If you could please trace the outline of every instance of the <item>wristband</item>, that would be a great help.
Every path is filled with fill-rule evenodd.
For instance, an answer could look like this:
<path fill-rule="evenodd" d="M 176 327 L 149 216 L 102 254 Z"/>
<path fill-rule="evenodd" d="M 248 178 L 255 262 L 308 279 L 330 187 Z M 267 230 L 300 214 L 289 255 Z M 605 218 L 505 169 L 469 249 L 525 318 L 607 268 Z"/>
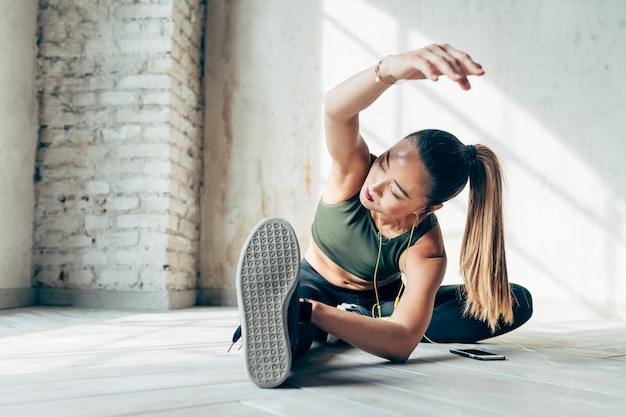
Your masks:
<path fill-rule="evenodd" d="M 299 322 L 302 323 L 309 323 L 311 322 L 312 312 L 312 304 L 306 299 L 301 299 L 299 302 Z"/>
<path fill-rule="evenodd" d="M 384 80 L 384 79 L 380 74 L 380 66 L 383 60 L 384 59 L 381 59 L 374 68 L 375 78 L 375 82 L 380 83 L 388 85 L 394 85 L 400 80 L 397 80 L 391 83 Z"/>

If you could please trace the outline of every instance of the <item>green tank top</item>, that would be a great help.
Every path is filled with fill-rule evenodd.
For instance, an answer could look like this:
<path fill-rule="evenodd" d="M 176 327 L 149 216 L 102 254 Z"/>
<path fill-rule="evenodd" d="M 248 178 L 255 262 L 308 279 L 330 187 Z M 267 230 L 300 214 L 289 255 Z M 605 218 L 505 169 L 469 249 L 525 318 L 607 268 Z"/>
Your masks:
<path fill-rule="evenodd" d="M 368 209 L 363 207 L 358 194 L 348 200 L 340 203 L 328 204 L 320 200 L 312 227 L 312 237 L 321 251 L 340 267 L 362 279 L 372 281 L 378 253 L 379 242 L 378 231 Z M 378 272 L 379 279 L 388 278 L 400 272 L 399 259 L 402 253 L 406 250 L 411 230 L 391 239 L 383 238 L 383 242 Z M 414 229 L 411 245 L 436 225 L 438 220 L 434 214 L 430 214 Z"/>

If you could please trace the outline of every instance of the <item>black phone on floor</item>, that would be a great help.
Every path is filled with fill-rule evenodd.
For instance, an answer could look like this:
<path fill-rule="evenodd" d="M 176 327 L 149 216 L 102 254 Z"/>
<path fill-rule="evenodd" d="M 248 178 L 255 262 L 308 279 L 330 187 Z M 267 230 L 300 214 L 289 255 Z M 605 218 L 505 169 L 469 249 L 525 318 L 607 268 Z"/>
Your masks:
<path fill-rule="evenodd" d="M 455 349 L 454 348 L 450 349 L 451 353 L 478 360 L 504 360 L 506 356 L 498 354 L 478 349 Z"/>

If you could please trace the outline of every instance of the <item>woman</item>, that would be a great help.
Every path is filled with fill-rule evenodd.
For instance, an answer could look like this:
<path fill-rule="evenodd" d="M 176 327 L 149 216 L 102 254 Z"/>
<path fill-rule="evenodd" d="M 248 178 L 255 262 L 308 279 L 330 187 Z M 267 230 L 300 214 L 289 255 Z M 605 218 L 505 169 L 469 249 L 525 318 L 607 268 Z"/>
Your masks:
<path fill-rule="evenodd" d="M 257 386 L 272 387 L 281 384 L 289 374 L 292 358 L 307 352 L 313 340 L 330 335 L 369 353 L 397 362 L 405 361 L 421 341 L 470 343 L 507 332 L 522 325 L 532 314 L 531 296 L 525 288 L 508 283 L 503 234 L 500 166 L 493 152 L 484 145 L 465 145 L 449 133 L 437 130 L 420 131 L 405 137 L 380 156 L 373 157 L 359 131 L 359 114 L 399 80 L 435 80 L 445 75 L 467 90 L 471 87 L 467 77 L 484 75 L 484 70 L 465 53 L 448 45 L 431 45 L 421 49 L 385 58 L 376 65 L 357 74 L 332 89 L 325 98 L 325 132 L 332 165 L 313 224 L 311 241 L 301 263 L 296 239 L 291 226 L 281 219 L 266 219 L 252 231 L 240 258 L 237 287 L 248 373 Z M 469 207 L 461 254 L 462 286 L 441 286 L 447 263 L 441 231 L 434 213 L 446 202 L 460 193 L 470 179 Z"/>

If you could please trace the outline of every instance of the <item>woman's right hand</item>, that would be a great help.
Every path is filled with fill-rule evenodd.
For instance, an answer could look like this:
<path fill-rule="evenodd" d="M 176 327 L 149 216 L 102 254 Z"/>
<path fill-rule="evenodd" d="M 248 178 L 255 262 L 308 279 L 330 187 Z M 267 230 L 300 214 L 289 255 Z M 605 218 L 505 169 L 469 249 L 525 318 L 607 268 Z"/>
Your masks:
<path fill-rule="evenodd" d="M 439 76 L 445 75 L 456 82 L 465 90 L 469 90 L 471 86 L 468 80 L 468 76 L 480 76 L 484 74 L 483 68 L 466 53 L 447 44 L 433 44 L 416 50 L 397 55 L 392 55 L 384 58 L 379 67 L 379 75 L 384 81 L 389 83 L 400 80 L 412 80 L 429 79 L 437 82 Z"/>

